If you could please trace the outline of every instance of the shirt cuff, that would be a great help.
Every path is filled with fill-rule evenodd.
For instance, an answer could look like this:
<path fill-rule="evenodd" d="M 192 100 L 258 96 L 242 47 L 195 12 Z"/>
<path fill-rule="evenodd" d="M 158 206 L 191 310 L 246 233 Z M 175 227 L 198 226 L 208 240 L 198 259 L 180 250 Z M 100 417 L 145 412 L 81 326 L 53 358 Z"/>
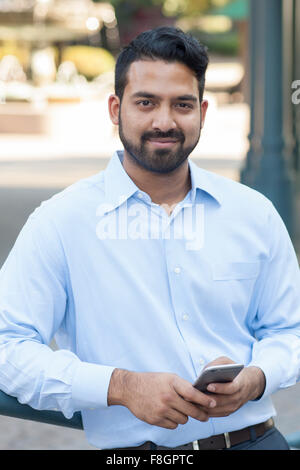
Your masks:
<path fill-rule="evenodd" d="M 276 369 L 276 365 L 274 368 L 274 364 L 268 363 L 268 360 L 265 361 L 261 360 L 253 360 L 248 365 L 248 367 L 252 366 L 257 367 L 261 369 L 265 376 L 265 388 L 262 394 L 254 401 L 258 401 L 272 394 L 278 390 L 279 385 L 281 381 L 282 372 L 281 372 L 280 368 Z"/>
<path fill-rule="evenodd" d="M 80 410 L 94 408 L 107 407 L 107 397 L 108 389 L 112 373 L 115 367 L 83 362 L 79 362 L 72 381 L 72 399 L 74 410 Z"/>

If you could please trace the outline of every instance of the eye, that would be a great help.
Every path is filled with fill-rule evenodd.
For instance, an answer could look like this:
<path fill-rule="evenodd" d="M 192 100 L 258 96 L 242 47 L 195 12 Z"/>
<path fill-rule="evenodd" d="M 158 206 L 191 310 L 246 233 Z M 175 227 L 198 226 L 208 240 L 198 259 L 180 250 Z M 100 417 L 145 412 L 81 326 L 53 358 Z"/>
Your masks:
<path fill-rule="evenodd" d="M 148 107 L 154 104 L 149 100 L 147 99 L 144 100 L 141 100 L 137 102 L 137 104 L 143 107 Z"/>
<path fill-rule="evenodd" d="M 175 106 L 185 110 L 193 109 L 193 105 L 188 103 L 182 102 L 181 103 L 177 103 Z"/>

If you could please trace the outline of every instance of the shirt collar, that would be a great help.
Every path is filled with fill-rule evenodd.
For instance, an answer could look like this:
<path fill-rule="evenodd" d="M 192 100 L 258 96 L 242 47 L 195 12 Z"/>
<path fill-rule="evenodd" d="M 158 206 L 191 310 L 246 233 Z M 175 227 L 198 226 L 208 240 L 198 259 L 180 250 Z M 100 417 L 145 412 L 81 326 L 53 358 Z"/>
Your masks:
<path fill-rule="evenodd" d="M 121 205 L 125 201 L 130 198 L 133 194 L 140 190 L 129 176 L 123 167 L 122 163 L 123 157 L 123 151 L 116 151 L 113 155 L 105 171 L 104 181 L 105 183 L 105 198 L 107 203 L 112 206 L 111 209 L 113 209 Z"/>
<path fill-rule="evenodd" d="M 104 182 L 105 180 L 105 197 L 106 201 L 112 210 L 119 206 L 133 195 L 140 190 L 126 172 L 122 165 L 123 155 L 123 151 L 116 151 L 113 155 L 105 171 Z M 220 204 L 222 201 L 221 193 L 218 187 L 216 186 L 218 182 L 213 179 L 213 174 L 202 169 L 190 160 L 189 161 L 189 165 L 191 177 L 191 199 L 194 203 L 196 195 L 196 189 L 206 192 Z"/>
<path fill-rule="evenodd" d="M 196 164 L 189 159 L 189 167 L 190 169 L 192 193 L 191 198 L 194 202 L 196 194 L 196 189 L 203 191 L 209 195 L 214 199 L 221 205 L 223 199 L 221 191 L 219 187 L 220 183 L 218 180 L 218 176 L 211 172 L 209 172 L 201 168 Z"/>

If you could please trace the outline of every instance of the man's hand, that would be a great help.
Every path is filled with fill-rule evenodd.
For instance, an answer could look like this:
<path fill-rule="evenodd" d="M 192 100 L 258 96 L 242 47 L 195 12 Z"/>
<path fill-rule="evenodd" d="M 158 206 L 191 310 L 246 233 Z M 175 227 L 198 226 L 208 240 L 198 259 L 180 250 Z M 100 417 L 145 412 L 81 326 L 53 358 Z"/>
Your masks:
<path fill-rule="evenodd" d="M 173 429 L 177 428 L 178 424 L 185 424 L 190 416 L 200 421 L 207 421 L 209 412 L 215 404 L 214 400 L 211 396 L 204 394 L 193 387 L 191 383 L 181 378 L 175 374 L 167 373 L 138 373 L 119 369 L 115 369 L 112 375 L 108 392 L 108 405 L 122 405 L 126 407 L 138 418 L 152 425 L 158 426 L 169 429 Z"/>
<path fill-rule="evenodd" d="M 208 385 L 207 389 L 211 394 L 210 396 L 215 400 L 216 405 L 213 409 L 205 408 L 206 413 L 211 417 L 218 417 L 227 416 L 239 409 L 243 405 L 250 400 L 253 400 L 259 397 L 263 394 L 265 387 L 265 376 L 260 368 L 250 366 L 243 369 L 232 382 L 226 383 L 213 383 Z M 231 359 L 224 357 L 220 357 L 207 365 L 206 367 L 216 365 L 234 363 Z"/>

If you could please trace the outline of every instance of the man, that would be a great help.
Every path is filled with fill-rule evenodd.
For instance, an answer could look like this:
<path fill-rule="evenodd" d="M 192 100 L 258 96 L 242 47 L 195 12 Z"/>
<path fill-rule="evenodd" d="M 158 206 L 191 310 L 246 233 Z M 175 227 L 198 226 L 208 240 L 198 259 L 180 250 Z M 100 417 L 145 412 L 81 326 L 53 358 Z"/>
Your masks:
<path fill-rule="evenodd" d="M 192 37 L 172 28 L 160 28 L 140 34 L 120 55 L 116 65 L 116 93 L 108 98 L 111 121 L 118 126 L 125 152 L 116 152 L 105 171 L 78 182 L 42 204 L 28 219 L 0 273 L 0 333 L 1 352 L 0 385 L 2 390 L 37 409 L 59 409 L 69 419 L 75 411 L 81 411 L 88 442 L 99 448 L 178 449 L 287 449 L 287 444 L 270 419 L 275 414 L 270 397 L 276 390 L 295 384 L 299 374 L 300 330 L 300 279 L 298 263 L 286 229 L 270 201 L 252 189 L 199 168 L 187 159 L 199 140 L 208 104 L 203 98 L 204 80 L 208 59 L 205 49 Z M 192 386 L 205 365 L 241 362 L 246 366 L 233 382 L 210 384 L 207 394 Z M 48 345 L 54 335 L 60 350 L 53 352 Z"/>

